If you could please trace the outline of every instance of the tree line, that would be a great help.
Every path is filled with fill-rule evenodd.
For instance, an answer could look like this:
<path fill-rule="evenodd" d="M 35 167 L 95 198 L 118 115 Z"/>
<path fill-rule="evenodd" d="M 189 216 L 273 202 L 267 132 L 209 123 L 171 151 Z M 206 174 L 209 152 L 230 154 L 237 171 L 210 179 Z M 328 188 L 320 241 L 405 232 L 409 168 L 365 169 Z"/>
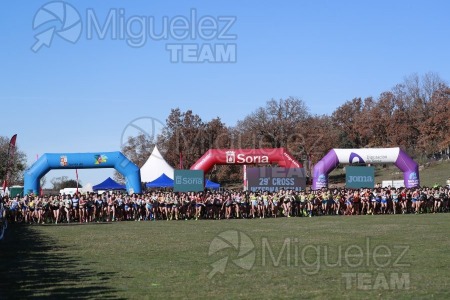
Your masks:
<path fill-rule="evenodd" d="M 128 158 L 141 167 L 149 157 L 156 144 L 166 160 L 174 167 L 187 169 L 210 148 L 269 148 L 286 147 L 299 161 L 313 164 L 320 160 L 331 148 L 401 147 L 410 155 L 417 159 L 433 155 L 441 151 L 450 151 L 450 88 L 436 73 L 428 73 L 422 76 L 415 74 L 408 77 L 388 91 L 382 92 L 377 98 L 371 97 L 364 98 L 358 97 L 348 101 L 338 107 L 330 114 L 311 114 L 306 102 L 298 98 L 272 99 L 238 121 L 235 126 L 227 126 L 218 116 L 206 122 L 191 110 L 182 111 L 178 108 L 172 109 L 165 121 L 165 127 L 158 136 L 149 136 L 143 133 L 136 136 L 130 136 L 121 150 Z M 212 179 L 222 182 L 241 180 L 242 168 L 235 166 L 216 166 L 211 175 Z M 26 154 L 16 148 L 16 154 L 11 165 L 11 184 L 23 184 L 23 173 L 26 168 Z M 0 160 L 3 164 L 0 168 L 0 180 L 5 176 L 9 138 L 0 136 Z M 116 172 L 115 178 L 122 182 L 121 175 Z"/>
<path fill-rule="evenodd" d="M 155 144 L 159 148 L 167 162 L 177 168 L 188 168 L 210 148 L 272 148 L 285 147 L 301 162 L 314 164 L 333 148 L 400 147 L 416 158 L 423 158 L 441 151 L 450 151 L 450 88 L 436 73 L 428 73 L 422 76 L 415 74 L 408 77 L 388 91 L 381 93 L 377 98 L 369 97 L 365 98 L 357 97 L 342 104 L 330 114 L 314 115 L 310 113 L 307 105 L 303 100 L 292 97 L 277 100 L 273 99 L 246 116 L 234 126 L 228 126 L 218 117 L 205 121 L 191 110 L 182 111 L 178 108 L 172 109 L 165 123 L 165 127 L 157 137 L 150 137 L 143 134 L 128 138 L 128 142 L 121 150 L 140 167 L 145 163 Z M 242 168 L 229 165 L 216 167 L 211 174 L 212 179 L 224 182 L 240 180 Z"/>

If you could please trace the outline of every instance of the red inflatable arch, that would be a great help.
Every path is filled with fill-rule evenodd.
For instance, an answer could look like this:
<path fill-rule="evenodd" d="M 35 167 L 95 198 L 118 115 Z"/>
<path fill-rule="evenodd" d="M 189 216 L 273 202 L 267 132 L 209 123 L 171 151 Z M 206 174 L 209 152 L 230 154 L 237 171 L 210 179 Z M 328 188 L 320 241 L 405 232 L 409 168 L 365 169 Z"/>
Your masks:
<path fill-rule="evenodd" d="M 231 164 L 237 165 L 252 164 L 268 164 L 277 163 L 280 167 L 291 168 L 302 168 L 302 164 L 295 160 L 293 156 L 284 148 L 263 148 L 261 149 L 210 149 L 189 169 L 194 170 L 203 170 L 205 174 L 211 170 L 216 164 L 222 165 Z"/>

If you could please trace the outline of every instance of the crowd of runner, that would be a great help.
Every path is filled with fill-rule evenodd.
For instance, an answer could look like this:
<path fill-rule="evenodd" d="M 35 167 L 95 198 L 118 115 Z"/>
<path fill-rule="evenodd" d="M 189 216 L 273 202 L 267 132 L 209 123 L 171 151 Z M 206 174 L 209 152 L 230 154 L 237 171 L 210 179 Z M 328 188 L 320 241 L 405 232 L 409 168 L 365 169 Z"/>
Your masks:
<path fill-rule="evenodd" d="M 406 189 L 383 188 L 354 190 L 342 189 L 324 189 L 316 191 L 299 191 L 281 190 L 277 192 L 250 192 L 232 191 L 216 192 L 212 191 L 183 193 L 176 193 L 168 191 L 151 191 L 142 195 L 136 194 L 128 195 L 115 192 L 100 194 L 91 193 L 85 194 L 46 196 L 4 197 L 1 201 L 1 216 L 11 222 L 33 224 L 106 222 L 132 220 L 138 221 L 209 219 L 303 217 L 330 215 L 409 214 L 450 212 L 450 188 L 445 187 Z"/>

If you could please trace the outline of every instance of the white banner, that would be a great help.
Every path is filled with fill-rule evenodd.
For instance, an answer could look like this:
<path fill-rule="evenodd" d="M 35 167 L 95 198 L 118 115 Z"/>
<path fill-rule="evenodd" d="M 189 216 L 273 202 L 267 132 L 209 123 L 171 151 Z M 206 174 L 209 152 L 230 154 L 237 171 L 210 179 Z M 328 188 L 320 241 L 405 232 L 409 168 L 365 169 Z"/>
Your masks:
<path fill-rule="evenodd" d="M 391 180 L 383 180 L 382 183 L 382 188 L 392 187 L 393 181 Z"/>
<path fill-rule="evenodd" d="M 356 164 L 379 163 L 395 163 L 399 155 L 400 148 L 396 147 L 397 148 L 383 148 L 343 149 L 333 149 L 338 157 L 339 163 L 344 164 Z"/>
<path fill-rule="evenodd" d="M 393 182 L 392 186 L 395 188 L 401 188 L 405 187 L 404 180 L 393 180 Z"/>

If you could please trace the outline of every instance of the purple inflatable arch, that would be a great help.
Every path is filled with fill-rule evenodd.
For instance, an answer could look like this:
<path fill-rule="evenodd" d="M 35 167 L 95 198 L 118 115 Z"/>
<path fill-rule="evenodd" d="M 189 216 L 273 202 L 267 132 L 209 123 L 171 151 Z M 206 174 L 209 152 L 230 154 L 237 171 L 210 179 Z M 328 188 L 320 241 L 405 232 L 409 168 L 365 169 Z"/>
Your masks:
<path fill-rule="evenodd" d="M 413 160 L 402 150 L 398 147 L 395 148 L 372 148 L 368 149 L 364 148 L 360 149 L 332 149 L 314 166 L 313 173 L 313 183 L 312 188 L 315 190 L 328 186 L 328 174 L 340 164 L 351 164 L 356 163 L 358 164 L 393 163 L 403 172 L 405 187 L 410 188 L 420 186 L 418 164 Z"/>

